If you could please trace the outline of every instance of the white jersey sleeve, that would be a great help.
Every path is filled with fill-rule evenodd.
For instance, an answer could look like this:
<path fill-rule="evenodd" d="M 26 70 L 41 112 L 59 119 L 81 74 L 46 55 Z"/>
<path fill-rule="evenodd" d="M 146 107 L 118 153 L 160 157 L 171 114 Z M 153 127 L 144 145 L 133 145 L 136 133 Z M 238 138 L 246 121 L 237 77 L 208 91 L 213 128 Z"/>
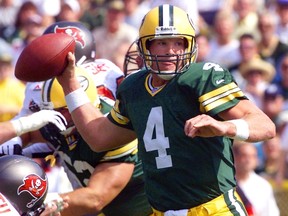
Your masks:
<path fill-rule="evenodd" d="M 17 118 L 23 116 L 34 113 L 34 112 L 39 111 L 40 108 L 39 107 L 42 100 L 41 97 L 41 93 L 42 87 L 44 82 L 27 82 L 26 85 L 25 93 L 25 97 L 24 101 L 23 106 L 20 112 L 16 117 Z"/>

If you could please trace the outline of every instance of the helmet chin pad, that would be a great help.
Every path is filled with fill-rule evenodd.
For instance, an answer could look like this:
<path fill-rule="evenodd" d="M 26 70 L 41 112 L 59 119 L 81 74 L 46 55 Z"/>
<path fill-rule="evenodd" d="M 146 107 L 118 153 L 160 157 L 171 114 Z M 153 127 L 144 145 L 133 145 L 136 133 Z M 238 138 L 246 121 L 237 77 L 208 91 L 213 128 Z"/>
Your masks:
<path fill-rule="evenodd" d="M 155 74 L 160 78 L 164 80 L 168 80 L 167 81 L 172 79 L 176 74 L 175 71 L 161 71 L 161 73 L 159 73 L 159 71 L 154 70 L 150 68 L 149 71 L 152 71 L 150 72 Z"/>

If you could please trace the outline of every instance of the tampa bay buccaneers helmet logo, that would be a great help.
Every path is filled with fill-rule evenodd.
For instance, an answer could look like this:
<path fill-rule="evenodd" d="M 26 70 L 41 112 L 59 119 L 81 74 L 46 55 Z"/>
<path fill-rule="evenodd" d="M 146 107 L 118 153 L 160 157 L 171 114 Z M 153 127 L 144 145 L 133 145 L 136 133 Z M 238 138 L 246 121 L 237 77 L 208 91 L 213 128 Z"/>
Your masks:
<path fill-rule="evenodd" d="M 79 28 L 72 26 L 63 27 L 55 26 L 54 31 L 56 33 L 64 33 L 69 35 L 73 37 L 74 37 L 75 41 L 80 44 L 82 48 L 85 47 L 86 43 L 84 37 L 85 35 L 83 31 Z"/>
<path fill-rule="evenodd" d="M 35 174 L 31 174 L 23 178 L 23 184 L 18 187 L 17 193 L 19 196 L 22 192 L 26 192 L 28 193 L 33 197 L 30 202 L 25 205 L 29 208 L 32 208 L 38 200 L 40 200 L 45 194 L 47 190 L 48 185 L 47 184 L 47 179 L 43 179 L 39 176 Z"/>

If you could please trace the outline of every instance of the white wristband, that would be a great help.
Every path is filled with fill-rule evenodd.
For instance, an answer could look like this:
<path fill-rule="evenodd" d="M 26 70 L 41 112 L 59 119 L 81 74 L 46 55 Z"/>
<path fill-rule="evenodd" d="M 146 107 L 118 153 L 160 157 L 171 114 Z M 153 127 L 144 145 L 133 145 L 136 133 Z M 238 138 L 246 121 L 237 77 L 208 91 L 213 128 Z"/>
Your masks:
<path fill-rule="evenodd" d="M 83 89 L 81 88 L 78 89 L 72 92 L 65 96 L 66 103 L 70 113 L 73 111 L 77 108 L 87 103 L 90 103 L 90 101 L 87 95 Z"/>
<path fill-rule="evenodd" d="M 249 126 L 247 122 L 245 120 L 241 119 L 237 119 L 233 120 L 231 120 L 227 121 L 230 122 L 234 124 L 236 128 L 236 135 L 233 137 L 229 137 L 229 138 L 237 140 L 244 141 L 248 139 L 249 137 L 250 132 L 249 131 Z"/>
<path fill-rule="evenodd" d="M 19 136 L 23 134 L 22 128 L 23 128 L 20 120 L 18 119 L 14 120 L 9 121 L 12 123 L 12 124 L 15 130 L 16 135 Z"/>

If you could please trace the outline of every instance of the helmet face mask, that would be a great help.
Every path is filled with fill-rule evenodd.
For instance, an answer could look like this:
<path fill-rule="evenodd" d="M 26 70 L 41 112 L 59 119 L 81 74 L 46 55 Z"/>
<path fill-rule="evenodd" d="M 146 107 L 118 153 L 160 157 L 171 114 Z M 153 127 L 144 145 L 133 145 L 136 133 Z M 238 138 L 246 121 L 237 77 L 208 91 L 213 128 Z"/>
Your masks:
<path fill-rule="evenodd" d="M 140 55 L 138 51 L 137 45 L 137 41 L 134 41 L 129 47 L 127 53 L 126 51 L 123 67 L 123 71 L 125 76 L 129 75 L 129 74 L 134 72 L 137 71 L 142 68 L 143 64 L 143 60 Z"/>
<path fill-rule="evenodd" d="M 141 55 L 144 60 L 145 67 L 153 73 L 155 73 L 159 75 L 163 78 L 169 79 L 178 73 L 182 73 L 186 71 L 189 67 L 190 63 L 195 61 L 197 56 L 197 49 L 195 37 L 195 29 L 193 23 L 186 12 L 179 8 L 174 6 L 165 4 L 166 5 L 161 5 L 150 10 L 143 19 L 139 32 L 139 36 L 138 43 L 139 51 Z M 185 50 L 183 54 L 177 54 L 169 55 L 169 61 L 175 61 L 176 66 L 175 70 L 171 71 L 161 71 L 159 67 L 159 62 L 164 61 L 165 57 L 167 58 L 167 55 L 151 55 L 149 48 L 149 44 L 152 40 L 159 39 L 165 39 L 169 38 L 180 38 L 184 39 L 185 43 Z M 153 68 L 150 67 L 153 65 Z"/>

